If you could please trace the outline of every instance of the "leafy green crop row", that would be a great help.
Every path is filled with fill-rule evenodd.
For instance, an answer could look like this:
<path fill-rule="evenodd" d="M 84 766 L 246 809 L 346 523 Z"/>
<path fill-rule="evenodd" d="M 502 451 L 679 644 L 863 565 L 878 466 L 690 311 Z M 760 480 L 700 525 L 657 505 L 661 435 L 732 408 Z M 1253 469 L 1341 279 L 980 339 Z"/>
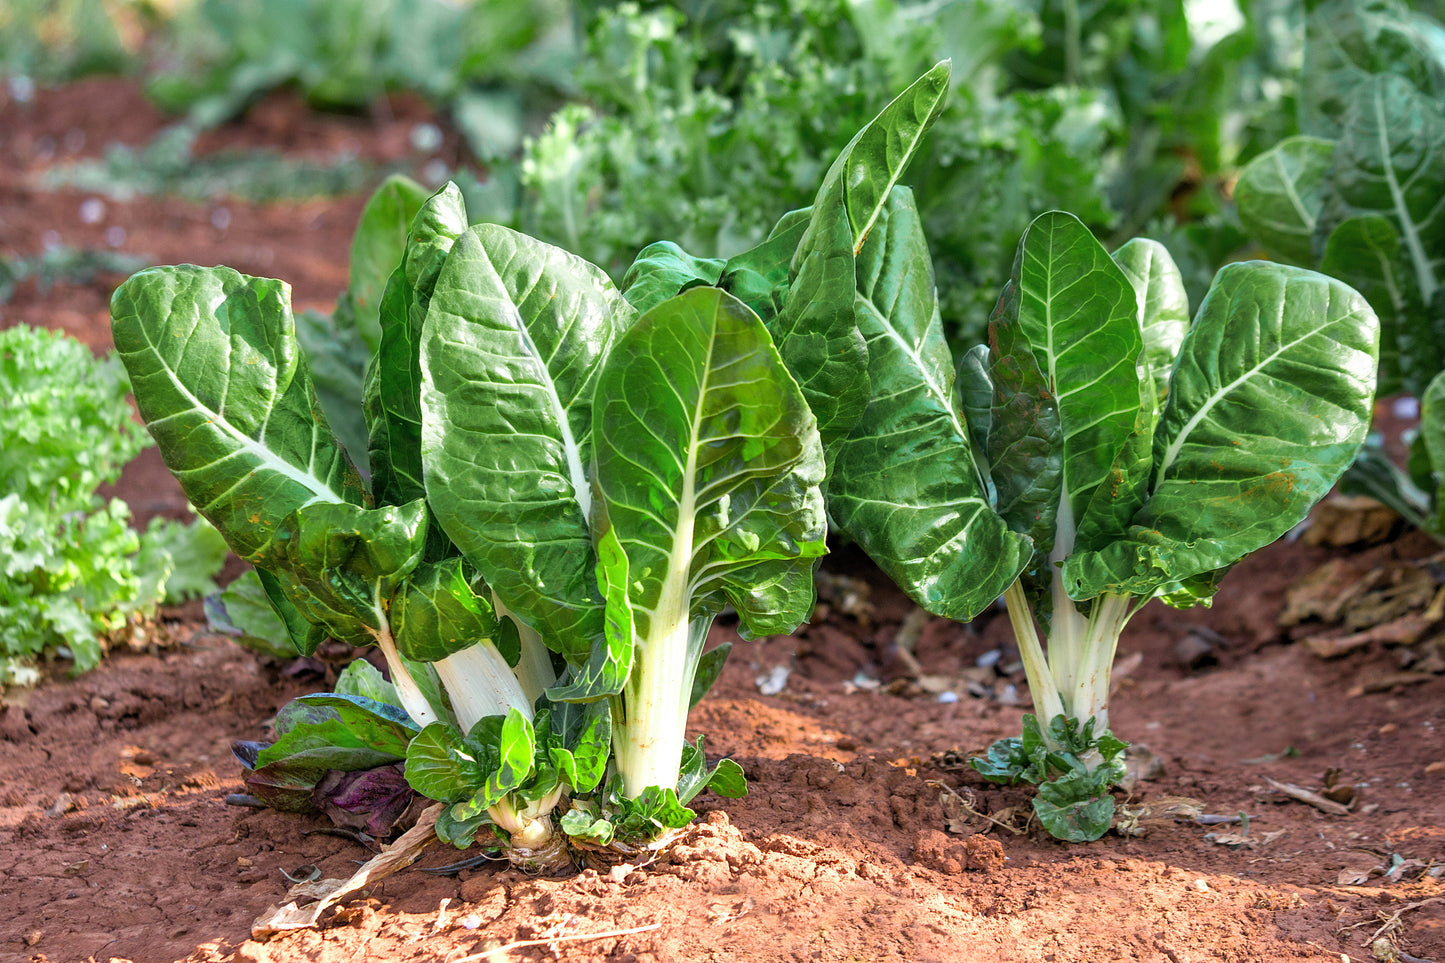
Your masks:
<path fill-rule="evenodd" d="M 328 636 L 381 648 L 392 683 L 351 676 L 343 692 L 303 697 L 278 717 L 276 743 L 242 751 L 254 792 L 283 809 L 314 805 L 331 761 L 403 772 L 410 788 L 445 804 L 436 832 L 462 846 L 487 829 L 520 865 L 559 871 L 588 848 L 627 854 L 662 844 L 694 815 L 686 804 L 705 787 L 730 796 L 746 791 L 739 767 L 685 740 L 687 713 L 720 672 L 727 647 L 704 648 L 714 616 L 731 605 L 745 635 L 788 633 L 812 612 L 812 576 L 830 520 L 929 612 L 965 620 L 1006 597 L 1039 717 L 977 764 L 989 777 L 1043 782 L 1036 808 L 1051 833 L 1093 839 L 1109 827 L 1121 743 L 1107 731 L 1107 672 L 1123 624 L 1150 597 L 1181 606 L 1207 602 L 1230 566 L 1295 525 L 1355 455 L 1367 427 L 1376 369 L 1377 320 L 1363 299 L 1344 284 L 1299 268 L 1248 261 L 1221 270 L 1191 321 L 1181 273 L 1160 244 L 1136 239 L 1110 254 L 1075 216 L 1047 212 L 1026 229 L 990 323 L 989 345 L 969 351 L 957 376 L 944 334 L 925 219 L 900 177 L 945 109 L 951 72 L 940 62 L 867 123 L 817 178 L 811 206 L 785 213 L 756 245 L 731 255 L 660 240 L 641 250 L 618 289 L 599 266 L 497 223 L 475 223 L 453 185 L 426 198 L 395 180 L 367 208 L 342 313 L 371 351 L 360 398 L 369 480 L 333 434 L 283 284 L 220 268 L 160 267 L 137 273 L 113 297 L 114 335 L 144 419 L 190 498 L 255 570 L 280 624 L 301 652 Z"/>
<path fill-rule="evenodd" d="M 61 334 L 34 330 L 23 325 L 0 331 L 0 397 L 6 398 L 6 414 L 0 426 L 0 586 L 0 686 L 35 682 L 37 658 L 60 654 L 72 659 L 77 672 L 92 668 L 102 656 L 107 638 L 121 635 L 132 619 L 150 616 L 161 601 L 177 602 L 212 590 L 226 547 L 212 527 L 200 520 L 189 525 L 157 518 L 142 534 L 129 527 L 129 510 L 120 499 L 102 500 L 95 492 L 100 485 L 115 482 L 123 466 L 149 443 L 126 402 L 127 380 L 115 359 L 97 361 L 83 345 Z"/>

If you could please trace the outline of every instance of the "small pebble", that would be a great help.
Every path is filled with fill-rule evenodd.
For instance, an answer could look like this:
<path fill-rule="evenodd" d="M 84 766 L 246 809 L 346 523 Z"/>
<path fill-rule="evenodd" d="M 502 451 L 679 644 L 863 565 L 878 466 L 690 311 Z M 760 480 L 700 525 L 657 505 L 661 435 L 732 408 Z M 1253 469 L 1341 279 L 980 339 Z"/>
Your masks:
<path fill-rule="evenodd" d="M 959 696 L 951 690 L 947 690 L 938 694 L 937 698 L 937 702 L 945 704 L 950 704 L 958 702 Z"/>

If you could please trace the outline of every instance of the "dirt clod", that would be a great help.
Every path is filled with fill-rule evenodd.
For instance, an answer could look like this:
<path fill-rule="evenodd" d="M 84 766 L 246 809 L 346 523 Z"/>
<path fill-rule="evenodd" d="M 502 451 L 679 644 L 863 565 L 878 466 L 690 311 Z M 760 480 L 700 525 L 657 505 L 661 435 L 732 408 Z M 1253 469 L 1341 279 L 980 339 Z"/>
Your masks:
<path fill-rule="evenodd" d="M 995 872 L 1003 868 L 1005 859 L 1003 848 L 997 841 L 979 834 L 972 835 L 962 840 L 948 836 L 937 830 L 928 830 L 920 833 L 914 845 L 913 855 L 916 862 L 938 872 L 951 875 L 969 871 Z"/>

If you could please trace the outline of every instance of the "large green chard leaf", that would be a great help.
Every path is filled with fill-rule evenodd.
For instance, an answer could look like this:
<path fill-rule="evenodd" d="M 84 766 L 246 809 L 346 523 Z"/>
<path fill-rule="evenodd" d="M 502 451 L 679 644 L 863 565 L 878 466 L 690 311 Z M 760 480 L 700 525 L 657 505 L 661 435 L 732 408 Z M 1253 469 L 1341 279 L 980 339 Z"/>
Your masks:
<path fill-rule="evenodd" d="M 283 521 L 302 506 L 364 503 L 361 480 L 330 433 L 311 386 L 304 357 L 298 352 L 287 287 L 283 282 L 247 277 L 227 268 L 184 266 L 147 269 L 128 279 L 112 297 L 113 337 L 128 370 L 138 407 L 164 458 L 197 511 L 213 523 L 240 557 L 268 567 L 277 551 L 273 541 Z"/>
<path fill-rule="evenodd" d="M 584 661 L 604 629 L 590 524 L 592 492 L 585 470 L 591 456 L 593 431 L 592 400 L 600 363 L 635 314 L 601 270 L 559 249 L 496 225 L 477 225 L 458 238 L 436 284 L 422 336 L 423 460 L 431 508 L 453 542 L 479 568 L 499 600 L 572 662 Z"/>
<path fill-rule="evenodd" d="M 1369 286 L 1392 294 L 1386 303 L 1372 302 L 1381 314 L 1395 310 L 1398 302 L 1425 308 L 1395 314 L 1395 344 L 1405 388 L 1417 395 L 1442 364 L 1441 349 L 1427 319 L 1445 276 L 1445 111 L 1399 77 L 1383 76 L 1360 85 L 1351 96 L 1334 157 L 1334 172 L 1325 195 L 1317 236 L 1326 237 L 1350 219 L 1377 216 L 1388 220 L 1399 236 L 1400 254 L 1390 258 L 1388 238 L 1378 237 L 1378 230 L 1355 231 L 1336 245 L 1334 263 L 1341 261 L 1342 247 L 1357 254 L 1362 241 L 1392 262 L 1404 261 L 1409 268 L 1394 279 L 1406 282 L 1402 291 L 1392 292 L 1382 283 Z M 1357 272 L 1372 273 L 1379 258 L 1365 260 Z"/>
<path fill-rule="evenodd" d="M 1032 553 L 1027 539 L 1011 531 L 990 506 L 973 459 L 967 428 L 953 402 L 953 371 L 938 312 L 931 261 L 910 190 L 896 187 L 858 256 L 855 306 L 859 326 L 867 340 L 872 397 L 863 418 L 836 447 L 828 496 L 829 514 L 842 530 L 857 541 L 896 583 L 931 612 L 960 620 L 969 620 L 993 602 L 1019 574 Z"/>
<path fill-rule="evenodd" d="M 1300 136 L 1287 139 L 1253 160 L 1240 172 L 1235 191 L 1235 200 L 1243 226 L 1276 259 L 1302 266 L 1312 266 L 1316 259 L 1316 230 L 1326 184 L 1333 166 L 1334 142 L 1326 139 Z"/>
<path fill-rule="evenodd" d="M 1398 392 L 1408 386 L 1413 393 L 1445 364 L 1440 339 L 1435 334 L 1438 319 L 1429 317 L 1413 279 L 1413 270 L 1398 231 L 1389 219 L 1375 214 L 1347 219 L 1330 232 L 1318 269 L 1346 282 L 1363 294 L 1381 319 L 1380 376 L 1377 392 L 1381 397 Z"/>
<path fill-rule="evenodd" d="M 1331 138 L 1340 136 L 1343 116 L 1354 90 L 1374 77 L 1387 74 L 1401 77 L 1416 89 L 1436 96 L 1445 91 L 1445 67 L 1425 35 L 1417 28 L 1408 6 L 1399 0 L 1329 0 L 1316 6 L 1307 20 L 1304 70 L 1300 96 L 1300 128 L 1304 134 Z"/>
<path fill-rule="evenodd" d="M 367 201 L 352 240 L 348 292 L 357 328 L 369 348 L 375 352 L 381 340 L 382 329 L 379 314 L 383 293 L 394 268 L 401 262 L 412 220 L 428 196 L 427 190 L 404 175 L 394 174 L 389 177 Z"/>
<path fill-rule="evenodd" d="M 869 400 L 868 350 L 854 312 L 855 275 L 853 261 L 887 204 L 891 192 L 926 133 L 942 111 L 948 88 L 949 64 L 942 61 L 892 101 L 854 137 L 834 161 L 817 192 L 808 221 L 788 268 L 789 286 L 779 314 L 767 324 L 782 357 L 799 384 L 817 419 L 826 455 L 831 459 L 832 443 L 846 436 L 862 415 Z"/>
<path fill-rule="evenodd" d="M 994 340 L 995 432 L 1012 422 L 1033 419 L 1039 426 L 1031 435 L 1050 440 L 1053 449 L 1048 459 L 1059 464 L 1061 490 L 1057 506 L 1060 552 L 1071 549 L 1074 527 L 1136 428 L 1145 390 L 1136 369 L 1143 345 L 1136 292 L 1125 274 L 1078 219 L 1061 211 L 1037 217 L 1021 239 L 1012 279 L 990 325 Z M 1055 550 L 1054 538 L 1040 527 L 1040 514 L 1049 508 L 1039 500 L 1036 478 L 1041 469 L 1037 445 L 1018 450 L 1018 457 L 997 447 L 991 437 L 989 457 L 1002 512 L 1015 530 L 1034 533 L 1036 553 L 1047 556 Z M 1042 380 L 1037 385 L 1021 351 L 1006 350 L 1005 341 L 1014 337 L 1026 340 Z M 1058 441 L 1052 443 L 1050 425 L 1055 410 L 1058 418 Z M 1006 417 L 996 409 L 1001 401 L 1013 407 Z M 1009 502 L 1010 491 L 1029 494 Z"/>
<path fill-rule="evenodd" d="M 1062 490 L 1062 442 L 1058 406 L 1051 403 L 1053 393 L 1026 334 L 1017 322 L 1020 297 L 1017 281 L 1008 281 L 989 319 L 990 345 L 974 356 L 976 362 L 987 362 L 989 369 L 984 375 L 974 370 L 968 390 L 977 396 L 985 385 L 990 392 L 987 409 L 977 407 L 979 399 L 975 398 L 974 431 L 982 433 L 995 507 L 1011 529 L 1032 538 L 1038 563 L 1042 565 L 1054 540 Z"/>
<path fill-rule="evenodd" d="M 1094 551 L 1076 552 L 1065 561 L 1063 575 L 1070 596 L 1082 600 L 1107 592 L 1149 597 L 1173 585 L 1226 567 L 1290 530 L 1331 487 L 1356 454 L 1368 428 L 1374 392 L 1378 323 L 1367 302 L 1347 285 L 1307 270 L 1261 262 L 1229 264 L 1218 273 L 1181 350 L 1155 438 L 1153 488 L 1125 538 Z"/>
<path fill-rule="evenodd" d="M 649 637 L 656 621 L 713 615 L 731 601 L 749 632 L 763 634 L 790 632 L 812 611 L 812 561 L 823 554 L 822 455 L 814 419 L 755 314 L 731 296 L 715 288 L 697 288 L 654 308 L 623 335 L 599 377 L 593 414 L 596 432 L 606 431 L 609 442 L 594 449 L 595 481 L 608 533 L 622 548 L 631 574 L 627 593 L 639 637 Z"/>
<path fill-rule="evenodd" d="M 415 217 L 403 251 L 387 283 L 379 309 L 380 341 L 367 373 L 364 402 L 370 435 L 369 449 L 374 497 L 381 504 L 398 504 L 426 495 L 422 477 L 420 389 L 421 385 L 420 344 L 423 325 L 437 279 L 456 239 L 468 228 L 465 204 L 458 188 L 450 182 L 424 202 Z"/>

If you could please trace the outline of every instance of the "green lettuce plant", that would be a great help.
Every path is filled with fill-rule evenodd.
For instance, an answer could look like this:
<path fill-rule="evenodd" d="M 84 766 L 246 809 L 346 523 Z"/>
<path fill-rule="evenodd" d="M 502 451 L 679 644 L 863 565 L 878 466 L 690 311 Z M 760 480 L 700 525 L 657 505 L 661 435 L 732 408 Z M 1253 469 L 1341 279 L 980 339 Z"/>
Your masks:
<path fill-rule="evenodd" d="M 37 680 L 36 659 L 61 655 L 71 659 L 77 672 L 94 668 L 111 638 L 121 635 L 132 620 L 152 616 L 163 601 L 177 602 L 206 592 L 224 560 L 225 546 L 208 525 L 157 519 L 142 533 L 131 528 L 129 508 L 119 499 L 104 500 L 95 493 L 99 485 L 116 482 L 124 466 L 149 443 L 131 415 L 126 377 L 114 358 L 96 359 L 86 347 L 66 335 L 19 326 L 0 331 L 0 396 L 6 397 L 6 416 L 0 423 L 0 542 L 0 685 L 31 684 Z"/>

